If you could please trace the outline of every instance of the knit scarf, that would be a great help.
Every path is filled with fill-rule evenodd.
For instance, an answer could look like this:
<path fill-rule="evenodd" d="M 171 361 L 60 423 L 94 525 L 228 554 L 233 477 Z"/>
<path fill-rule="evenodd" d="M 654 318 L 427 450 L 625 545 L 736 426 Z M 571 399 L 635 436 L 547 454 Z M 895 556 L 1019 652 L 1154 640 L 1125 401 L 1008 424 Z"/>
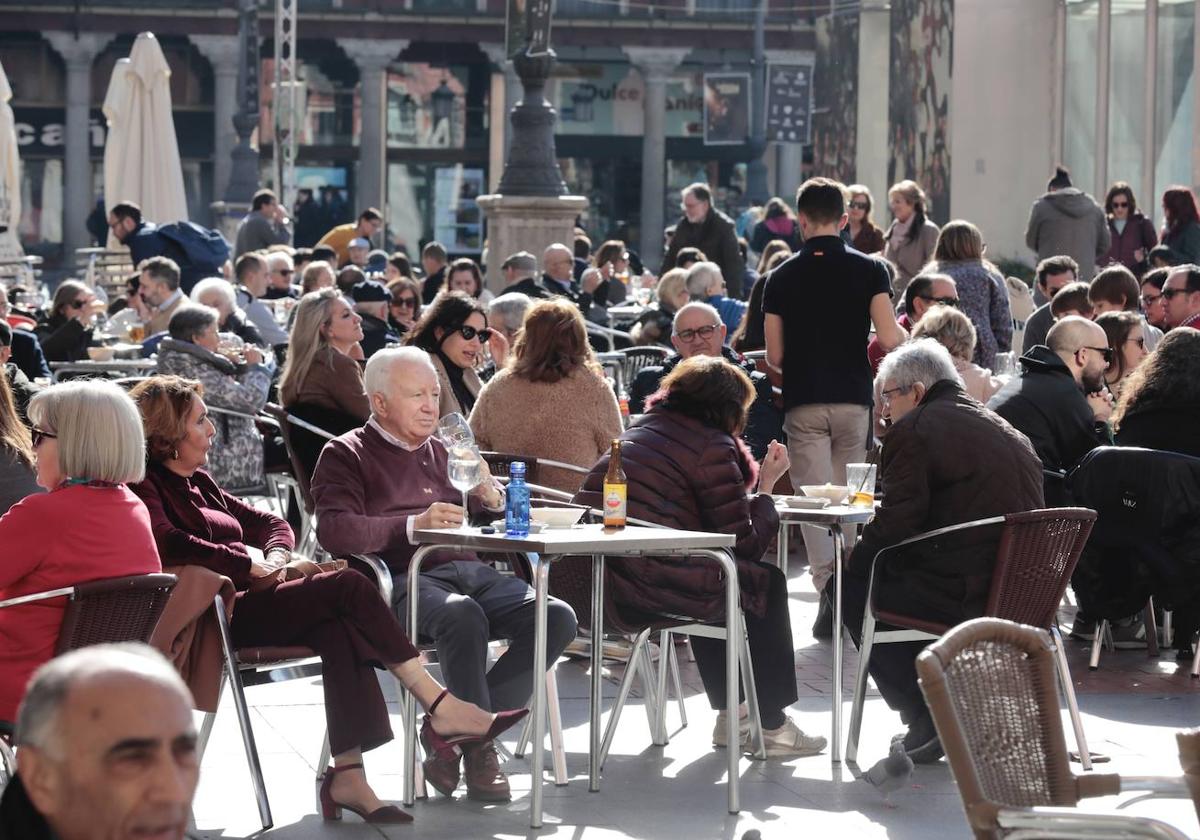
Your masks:
<path fill-rule="evenodd" d="M 790 236 L 793 232 L 793 222 L 787 215 L 765 219 L 766 226 L 771 232 L 783 237 Z"/>
<path fill-rule="evenodd" d="M 446 372 L 453 393 L 462 410 L 464 416 L 469 414 L 475 402 L 475 396 L 471 393 L 464 380 L 464 370 L 448 358 L 439 346 L 435 353 L 441 361 Z"/>
<path fill-rule="evenodd" d="M 900 242 L 908 242 L 910 229 L 915 218 L 915 213 L 906 221 L 902 222 L 898 220 L 894 220 L 888 238 Z"/>

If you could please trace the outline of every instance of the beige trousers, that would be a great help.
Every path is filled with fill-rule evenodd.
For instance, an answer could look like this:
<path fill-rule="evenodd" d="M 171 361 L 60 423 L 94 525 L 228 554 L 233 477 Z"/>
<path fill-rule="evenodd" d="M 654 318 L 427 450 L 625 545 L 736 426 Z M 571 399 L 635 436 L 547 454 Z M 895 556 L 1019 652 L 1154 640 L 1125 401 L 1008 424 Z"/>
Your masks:
<path fill-rule="evenodd" d="M 827 483 L 846 484 L 846 464 L 865 461 L 871 411 L 866 405 L 840 404 L 809 404 L 791 408 L 785 415 L 785 427 L 790 463 L 789 476 L 797 494 L 800 486 Z M 819 593 L 833 574 L 833 540 L 829 531 L 819 526 L 802 525 L 802 532 L 814 584 Z"/>

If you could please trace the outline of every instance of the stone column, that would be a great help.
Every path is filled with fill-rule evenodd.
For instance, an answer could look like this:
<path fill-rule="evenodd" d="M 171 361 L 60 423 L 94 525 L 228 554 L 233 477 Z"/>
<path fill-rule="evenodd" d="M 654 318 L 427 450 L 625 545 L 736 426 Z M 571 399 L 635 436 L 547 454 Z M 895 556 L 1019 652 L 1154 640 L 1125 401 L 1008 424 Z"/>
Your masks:
<path fill-rule="evenodd" d="M 237 108 L 238 39 L 236 35 L 190 35 L 190 40 L 210 63 L 214 74 L 214 168 L 212 194 L 214 201 L 221 198 L 229 184 L 233 149 L 237 144 L 237 135 L 232 121 Z"/>
<path fill-rule="evenodd" d="M 357 177 L 357 210 L 372 206 L 384 211 L 386 188 L 386 70 L 396 60 L 398 55 L 408 45 L 407 41 L 348 38 L 337 38 L 338 43 L 350 58 L 354 60 L 360 70 L 361 92 L 360 108 L 361 122 L 359 162 Z"/>
<path fill-rule="evenodd" d="M 803 145 L 799 143 L 777 143 L 777 161 L 775 195 L 780 197 L 792 205 L 802 177 Z M 815 54 L 811 51 L 781 50 L 767 49 L 766 54 L 768 69 L 774 64 L 793 65 L 807 64 L 811 67 L 815 65 Z"/>
<path fill-rule="evenodd" d="M 63 195 L 64 215 L 63 224 L 64 254 L 67 264 L 73 264 L 75 250 L 89 244 L 86 221 L 96 198 L 93 187 L 90 141 L 91 71 L 93 60 L 112 38 L 109 34 L 87 33 L 76 35 L 58 31 L 45 33 L 48 42 L 63 58 L 66 65 L 66 102 L 64 152 Z M 113 203 L 121 199 L 116 196 L 106 196 L 106 202 Z"/>
<path fill-rule="evenodd" d="M 689 48 L 627 47 L 622 48 L 644 79 L 641 204 L 640 237 L 640 255 L 644 264 L 652 271 L 657 271 L 662 257 L 662 232 L 664 228 L 665 182 L 665 139 L 666 86 L 670 74 L 680 66 L 688 52 Z"/>
<path fill-rule="evenodd" d="M 889 94 L 891 11 L 889 0 L 863 0 L 859 14 L 859 28 L 858 95 L 856 149 L 856 181 L 865 185 L 871 190 L 878 208 L 886 207 L 888 176 Z M 886 219 L 877 216 L 877 221 L 886 226 Z M 911 173 L 903 173 L 901 177 L 909 177 Z"/>

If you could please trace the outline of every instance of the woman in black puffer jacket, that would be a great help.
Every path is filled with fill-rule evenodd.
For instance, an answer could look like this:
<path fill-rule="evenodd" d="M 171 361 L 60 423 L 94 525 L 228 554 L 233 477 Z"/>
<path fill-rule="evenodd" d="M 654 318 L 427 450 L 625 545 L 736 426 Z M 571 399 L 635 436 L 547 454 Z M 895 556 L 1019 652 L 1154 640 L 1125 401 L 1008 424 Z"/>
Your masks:
<path fill-rule="evenodd" d="M 746 495 L 760 483 L 769 489 L 789 468 L 785 447 L 772 441 L 760 470 L 739 438 L 756 391 L 745 372 L 720 358 L 698 356 L 681 362 L 663 381 L 661 390 L 647 402 L 648 410 L 621 437 L 622 466 L 628 478 L 628 516 L 679 529 L 736 534 L 733 555 L 738 564 L 741 595 L 768 756 L 786 758 L 815 754 L 825 748 L 825 738 L 806 736 L 784 712 L 797 699 L 786 581 L 780 569 L 761 561 L 780 523 L 769 494 Z M 654 616 L 683 615 L 709 621 L 723 619 L 723 583 L 718 566 L 684 558 L 638 557 L 609 560 L 605 584 L 621 615 L 632 624 L 650 622 Z M 712 708 L 724 711 L 725 700 L 724 641 L 692 637 L 693 653 Z M 608 455 L 594 466 L 574 501 L 599 509 Z M 723 713 L 714 732 L 714 745 L 725 746 Z"/>

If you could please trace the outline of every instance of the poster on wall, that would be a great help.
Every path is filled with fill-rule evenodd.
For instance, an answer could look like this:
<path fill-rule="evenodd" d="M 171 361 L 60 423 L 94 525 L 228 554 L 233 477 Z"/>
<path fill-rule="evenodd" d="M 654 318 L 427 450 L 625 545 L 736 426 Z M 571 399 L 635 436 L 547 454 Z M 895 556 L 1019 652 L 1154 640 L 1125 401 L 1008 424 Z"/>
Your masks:
<path fill-rule="evenodd" d="M 482 249 L 482 215 L 476 200 L 484 188 L 484 169 L 456 166 L 438 167 L 435 171 L 434 196 L 434 237 L 452 253 L 477 252 Z"/>
<path fill-rule="evenodd" d="M 596 136 L 610 135 L 639 137 L 643 134 L 644 116 L 644 81 L 640 73 L 628 65 L 581 62 L 562 62 L 557 65 L 547 95 L 560 116 L 555 129 L 557 134 Z M 702 137 L 703 78 L 701 73 L 681 73 L 668 78 L 666 86 L 664 132 L 667 137 Z"/>
<path fill-rule="evenodd" d="M 808 64 L 783 65 L 772 64 L 768 68 L 766 131 L 767 141 L 804 144 L 811 143 L 812 83 L 813 67 Z"/>
<path fill-rule="evenodd" d="M 746 73 L 705 73 L 704 78 L 704 109 L 703 113 L 704 141 L 705 145 L 727 145 L 744 143 L 748 138 L 750 119 L 750 76 Z"/>

